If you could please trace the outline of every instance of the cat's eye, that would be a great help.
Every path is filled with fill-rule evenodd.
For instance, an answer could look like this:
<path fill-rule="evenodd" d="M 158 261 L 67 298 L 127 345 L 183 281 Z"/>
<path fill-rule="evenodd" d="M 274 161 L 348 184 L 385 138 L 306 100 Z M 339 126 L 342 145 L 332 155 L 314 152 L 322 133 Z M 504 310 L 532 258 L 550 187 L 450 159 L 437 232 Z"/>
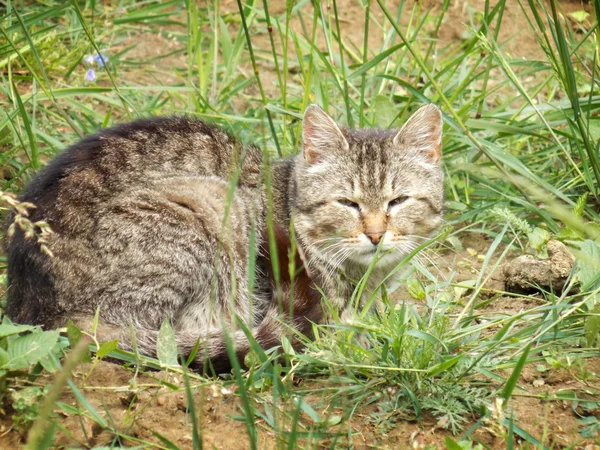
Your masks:
<path fill-rule="evenodd" d="M 408 198 L 407 196 L 400 196 L 392 200 L 388 203 L 388 209 L 392 208 L 391 207 L 399 205 L 405 202 Z"/>
<path fill-rule="evenodd" d="M 358 210 L 360 209 L 360 205 L 357 203 L 347 199 L 338 199 L 337 202 L 347 207 L 352 208 Z"/>

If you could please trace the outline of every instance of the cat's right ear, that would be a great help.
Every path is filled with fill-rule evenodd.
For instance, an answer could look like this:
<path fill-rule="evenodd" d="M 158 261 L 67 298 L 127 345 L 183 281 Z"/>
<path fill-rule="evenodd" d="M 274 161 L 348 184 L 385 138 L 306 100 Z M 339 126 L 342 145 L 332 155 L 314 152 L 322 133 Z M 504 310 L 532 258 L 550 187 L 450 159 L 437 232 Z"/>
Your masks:
<path fill-rule="evenodd" d="M 303 147 L 304 157 L 309 166 L 323 161 L 326 157 L 328 152 L 334 151 L 339 148 L 344 151 L 348 150 L 349 146 L 340 129 L 332 118 L 319 106 L 315 104 L 311 104 L 306 108 L 303 121 Z"/>
<path fill-rule="evenodd" d="M 441 111 L 436 105 L 430 103 L 420 108 L 412 115 L 394 138 L 393 142 L 398 148 L 410 149 L 425 156 L 428 161 L 434 163 L 440 162 L 441 154 L 442 135 L 443 119 Z"/>

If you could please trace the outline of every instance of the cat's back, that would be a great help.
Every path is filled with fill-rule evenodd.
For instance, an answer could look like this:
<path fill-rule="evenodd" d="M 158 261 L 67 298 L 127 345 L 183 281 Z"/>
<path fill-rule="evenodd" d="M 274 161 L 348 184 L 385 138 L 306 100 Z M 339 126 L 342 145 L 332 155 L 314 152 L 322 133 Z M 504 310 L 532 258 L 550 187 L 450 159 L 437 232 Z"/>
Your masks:
<path fill-rule="evenodd" d="M 156 179 L 177 176 L 216 176 L 227 180 L 236 170 L 240 170 L 239 183 L 252 188 L 259 183 L 262 154 L 257 146 L 242 146 L 236 139 L 219 127 L 194 118 L 184 117 L 155 117 L 104 129 L 95 134 L 86 137 L 68 148 L 47 165 L 30 183 L 21 194 L 20 199 L 35 204 L 32 220 L 48 220 L 52 225 L 66 209 L 82 214 L 93 211 L 95 205 L 117 195 L 141 187 Z"/>

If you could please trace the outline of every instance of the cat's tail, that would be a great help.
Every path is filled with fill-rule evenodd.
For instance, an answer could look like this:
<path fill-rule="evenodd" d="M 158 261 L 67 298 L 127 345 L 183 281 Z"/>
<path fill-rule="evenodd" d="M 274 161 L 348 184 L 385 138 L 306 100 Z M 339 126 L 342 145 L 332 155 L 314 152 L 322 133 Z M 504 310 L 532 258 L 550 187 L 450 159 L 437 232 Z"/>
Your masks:
<path fill-rule="evenodd" d="M 275 280 L 269 243 L 265 232 L 261 253 L 266 260 L 264 269 L 270 280 L 272 296 L 271 302 L 260 323 L 251 330 L 253 339 L 265 350 L 279 345 L 283 336 L 287 335 L 293 347 L 297 350 L 303 346 L 295 331 L 312 338 L 312 324 L 320 322 L 323 315 L 320 296 L 308 274 L 299 255 L 295 254 L 295 267 L 298 269 L 293 280 L 289 273 L 290 261 L 290 237 L 281 227 L 275 226 L 275 246 L 277 250 L 279 273 L 279 284 Z M 197 354 L 190 366 L 198 370 L 214 370 L 216 374 L 229 372 L 232 366 L 227 347 L 227 339 L 232 344 L 238 361 L 243 367 L 245 358 L 251 349 L 251 344 L 246 333 L 239 328 L 233 332 L 217 328 L 195 332 L 188 331 L 175 333 L 175 339 L 180 353 L 187 358 L 197 346 Z M 135 337 L 131 337 L 131 331 L 121 326 L 100 323 L 97 330 L 97 337 L 102 341 L 117 339 L 122 349 L 132 351 L 134 339 L 140 354 L 156 357 L 158 331 L 133 323 Z M 90 318 L 74 320 L 81 329 L 89 329 L 91 325 Z"/>

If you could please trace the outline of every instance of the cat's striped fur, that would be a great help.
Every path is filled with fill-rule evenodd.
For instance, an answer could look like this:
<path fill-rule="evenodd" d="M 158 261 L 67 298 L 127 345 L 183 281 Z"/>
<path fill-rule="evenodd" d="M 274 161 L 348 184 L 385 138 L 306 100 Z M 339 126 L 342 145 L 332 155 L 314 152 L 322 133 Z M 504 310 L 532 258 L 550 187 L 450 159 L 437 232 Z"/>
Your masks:
<path fill-rule="evenodd" d="M 145 354 L 154 355 L 158 331 L 164 318 L 172 321 L 181 352 L 189 354 L 199 338 L 201 345 L 195 363 L 198 368 L 210 360 L 217 373 L 230 368 L 223 333 L 229 334 L 241 359 L 249 350 L 247 338 L 235 323 L 240 319 L 251 329 L 259 344 L 266 348 L 277 344 L 285 328 L 281 321 L 291 320 L 291 325 L 303 333 L 310 332 L 310 321 L 321 321 L 322 313 L 314 282 L 343 310 L 353 288 L 349 279 L 361 275 L 379 244 L 386 255 L 378 266 L 381 274 L 405 255 L 420 238 L 430 233 L 441 220 L 443 177 L 439 164 L 441 127 L 440 111 L 431 104 L 418 111 L 400 131 L 340 129 L 317 105 L 308 108 L 304 122 L 304 151 L 294 159 L 275 162 L 272 166 L 275 243 L 282 275 L 281 288 L 276 290 L 266 230 L 267 198 L 263 181 L 263 154 L 256 145 L 243 145 L 221 129 L 191 118 L 151 118 L 100 131 L 67 149 L 37 175 L 19 198 L 36 205 L 30 220 L 46 220 L 55 232 L 47 245 L 55 256 L 50 258 L 19 230 L 4 242 L 9 261 L 7 314 L 18 323 L 40 324 L 48 328 L 64 326 L 69 318 L 86 329 L 99 307 L 101 322 L 98 332 L 100 340 L 117 339 L 124 348 L 131 348 L 130 330 L 133 326 L 139 349 Z M 298 273 L 293 289 L 287 270 L 290 220 L 309 271 Z M 256 255 L 256 273 L 249 273 L 251 255 Z M 256 279 L 253 293 L 249 294 L 249 280 Z"/>

